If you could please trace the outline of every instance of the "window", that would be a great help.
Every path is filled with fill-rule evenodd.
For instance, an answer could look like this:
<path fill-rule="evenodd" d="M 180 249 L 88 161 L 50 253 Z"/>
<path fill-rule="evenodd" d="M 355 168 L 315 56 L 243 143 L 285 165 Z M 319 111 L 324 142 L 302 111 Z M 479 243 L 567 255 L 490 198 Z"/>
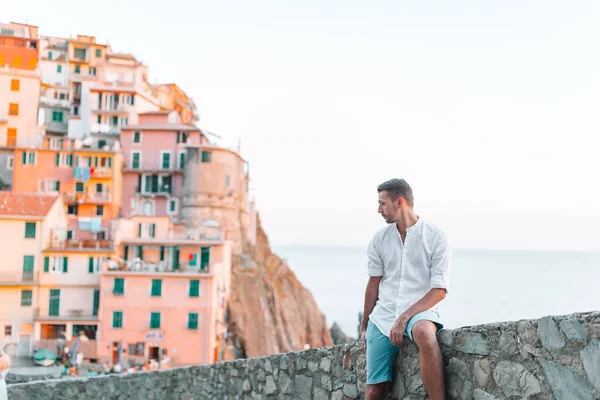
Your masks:
<path fill-rule="evenodd" d="M 64 93 L 60 93 L 59 95 L 59 99 L 61 100 L 65 100 L 66 98 L 66 94 Z"/>
<path fill-rule="evenodd" d="M 179 154 L 178 160 L 179 164 L 178 165 L 179 169 L 184 169 L 185 163 L 185 155 L 186 157 L 185 151 L 180 151 Z"/>
<path fill-rule="evenodd" d="M 209 267 L 208 266 L 210 262 L 210 247 L 202 247 L 201 250 L 201 264 L 200 266 L 202 270 L 204 270 Z"/>
<path fill-rule="evenodd" d="M 186 132 L 178 132 L 177 135 L 177 143 L 187 143 L 188 138 L 189 134 Z"/>
<path fill-rule="evenodd" d="M 171 188 L 172 180 L 170 175 L 163 175 L 153 174 L 151 175 L 145 175 L 141 176 L 142 189 L 141 192 L 146 193 L 162 193 L 166 194 L 171 193 Z"/>
<path fill-rule="evenodd" d="M 54 122 L 58 122 L 62 123 L 63 121 L 63 112 L 59 111 L 52 111 L 52 121 Z"/>
<path fill-rule="evenodd" d="M 36 161 L 36 153 L 34 152 L 23 152 L 22 159 L 22 164 L 25 165 L 34 165 Z"/>
<path fill-rule="evenodd" d="M 104 214 L 104 206 L 102 205 L 97 205 L 96 208 L 96 216 L 103 216 Z"/>
<path fill-rule="evenodd" d="M 39 190 L 37 191 L 44 192 L 59 192 L 60 190 L 60 181 L 55 180 L 51 179 L 46 179 L 44 180 L 39 182 Z"/>
<path fill-rule="evenodd" d="M 134 132 L 133 139 L 133 143 L 141 143 L 141 132 L 137 131 L 139 132 Z"/>
<path fill-rule="evenodd" d="M 84 191 L 84 183 L 82 182 L 76 182 L 76 192 L 80 193 Z"/>
<path fill-rule="evenodd" d="M 159 312 L 153 312 L 151 313 L 150 324 L 150 328 L 153 329 L 160 329 L 160 321 L 161 317 Z"/>
<path fill-rule="evenodd" d="M 9 36 L 14 36 L 14 30 L 5 28 L 1 28 L 0 30 L 0 34 L 2 35 Z"/>
<path fill-rule="evenodd" d="M 29 60 L 29 66 L 32 70 L 36 69 L 37 63 L 37 58 L 31 57 Z"/>
<path fill-rule="evenodd" d="M 7 336 L 12 336 L 12 325 L 5 325 L 4 330 L 4 335 Z"/>
<path fill-rule="evenodd" d="M 98 143 L 98 147 L 101 148 L 105 148 L 103 147 L 107 145 L 107 142 L 104 140 L 99 140 Z"/>
<path fill-rule="evenodd" d="M 104 185 L 101 183 L 96 183 L 96 189 L 95 187 L 96 193 L 102 193 L 104 190 Z"/>
<path fill-rule="evenodd" d="M 79 48 L 75 48 L 74 51 L 74 57 L 79 59 L 84 60 L 86 59 L 86 49 Z"/>
<path fill-rule="evenodd" d="M 135 151 L 131 153 L 132 155 L 132 159 L 131 168 L 134 169 L 140 169 L 141 161 L 141 152 L 137 151 Z"/>
<path fill-rule="evenodd" d="M 66 167 L 72 167 L 73 165 L 73 158 L 72 154 L 57 153 L 55 157 L 55 163 L 57 166 Z"/>
<path fill-rule="evenodd" d="M 151 292 L 151 296 L 156 297 L 160 297 L 162 294 L 162 280 L 160 279 L 152 279 Z"/>
<path fill-rule="evenodd" d="M 142 205 L 142 215 L 147 216 L 152 216 L 155 214 L 154 209 L 154 202 L 150 200 L 145 200 Z"/>
<path fill-rule="evenodd" d="M 67 214 L 70 215 L 78 215 L 78 205 L 68 205 Z"/>
<path fill-rule="evenodd" d="M 67 240 L 71 240 L 74 239 L 74 234 L 72 230 L 68 230 L 67 233 Z"/>
<path fill-rule="evenodd" d="M 113 294 L 116 295 L 124 295 L 124 278 L 116 278 L 114 279 Z"/>
<path fill-rule="evenodd" d="M 100 290 L 98 289 L 94 289 L 93 298 L 93 304 L 92 315 L 97 317 L 98 313 L 100 297 Z"/>
<path fill-rule="evenodd" d="M 190 329 L 194 330 L 198 329 L 198 313 L 189 313 L 188 316 L 188 329 Z"/>
<path fill-rule="evenodd" d="M 141 238 L 154 238 L 155 236 L 156 224 L 154 223 L 142 223 L 138 224 L 138 237 Z"/>
<path fill-rule="evenodd" d="M 201 162 L 205 162 L 207 163 L 211 162 L 211 155 L 212 155 L 210 151 L 202 151 L 201 158 Z"/>
<path fill-rule="evenodd" d="M 60 65 L 57 65 L 57 73 L 62 73 L 62 65 L 58 64 Z"/>
<path fill-rule="evenodd" d="M 15 128 L 7 128 L 7 146 L 12 147 L 16 147 L 17 145 L 17 129 Z"/>
<path fill-rule="evenodd" d="M 178 209 L 178 205 L 177 198 L 171 198 L 173 199 L 169 199 L 167 206 L 167 214 L 176 214 Z"/>
<path fill-rule="evenodd" d="M 44 259 L 44 272 L 51 272 L 57 274 L 64 273 L 68 273 L 68 257 L 58 256 L 54 257 L 50 257 L 46 256 Z"/>
<path fill-rule="evenodd" d="M 25 238 L 35 238 L 36 236 L 36 225 L 38 225 L 34 222 L 26 222 L 25 225 Z"/>
<path fill-rule="evenodd" d="M 101 268 L 102 263 L 101 261 L 101 257 L 89 257 L 88 260 L 88 272 L 91 273 L 99 273 Z"/>
<path fill-rule="evenodd" d="M 22 61 L 22 57 L 20 56 L 14 56 L 13 63 L 15 67 L 21 67 Z"/>
<path fill-rule="evenodd" d="M 79 114 L 79 106 L 74 106 L 73 109 L 73 114 L 74 116 L 78 116 Z"/>
<path fill-rule="evenodd" d="M 19 104 L 17 103 L 9 103 L 9 116 L 18 116 L 19 112 Z"/>
<path fill-rule="evenodd" d="M 11 82 L 11 91 L 20 91 L 20 80 L 16 79 L 12 79 Z"/>
<path fill-rule="evenodd" d="M 95 52 L 96 58 L 100 58 L 102 55 L 102 50 L 100 49 L 96 49 Z"/>
<path fill-rule="evenodd" d="M 112 327 L 115 328 L 122 328 L 123 326 L 123 312 L 121 311 L 113 311 L 113 318 Z"/>
<path fill-rule="evenodd" d="M 161 151 L 162 169 L 171 169 L 171 152 L 169 151 Z"/>
<path fill-rule="evenodd" d="M 199 280 L 190 280 L 189 295 L 189 297 L 199 297 L 200 286 L 199 282 L 200 284 Z"/>
<path fill-rule="evenodd" d="M 31 306 L 32 304 L 32 290 L 22 290 L 21 293 L 21 306 Z"/>
<path fill-rule="evenodd" d="M 96 74 L 96 68 L 94 67 L 88 67 L 88 74 L 91 76 L 95 76 Z"/>
<path fill-rule="evenodd" d="M 59 316 L 60 304 L 60 289 L 52 289 L 54 290 L 50 290 L 49 305 L 49 315 L 52 316 Z"/>
<path fill-rule="evenodd" d="M 126 101 L 128 105 L 134 105 L 134 95 L 128 95 Z"/>
<path fill-rule="evenodd" d="M 51 60 L 52 60 L 52 55 L 53 55 L 52 51 L 49 51 L 48 54 L 48 59 Z"/>
<path fill-rule="evenodd" d="M 230 186 L 230 176 L 228 175 L 226 175 L 225 180 L 225 186 L 228 187 Z"/>
<path fill-rule="evenodd" d="M 74 72 L 77 74 L 80 74 L 80 69 L 81 71 L 80 65 L 76 65 L 75 68 Z"/>
<path fill-rule="evenodd" d="M 14 156 L 8 156 L 7 159 L 7 168 L 8 170 L 12 170 L 14 165 Z"/>

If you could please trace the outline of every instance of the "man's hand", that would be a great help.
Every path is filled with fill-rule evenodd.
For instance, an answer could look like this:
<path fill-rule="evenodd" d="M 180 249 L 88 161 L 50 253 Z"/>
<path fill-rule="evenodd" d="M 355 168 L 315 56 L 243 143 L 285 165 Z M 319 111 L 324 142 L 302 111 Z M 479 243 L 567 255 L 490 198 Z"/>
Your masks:
<path fill-rule="evenodd" d="M 393 326 L 390 333 L 390 339 L 391 343 L 397 346 L 401 345 L 403 343 L 405 330 L 406 330 L 406 326 L 410 318 L 403 313 L 397 320 Z"/>
<path fill-rule="evenodd" d="M 363 344 L 363 348 L 366 354 L 366 329 L 362 329 L 361 332 L 361 340 Z"/>

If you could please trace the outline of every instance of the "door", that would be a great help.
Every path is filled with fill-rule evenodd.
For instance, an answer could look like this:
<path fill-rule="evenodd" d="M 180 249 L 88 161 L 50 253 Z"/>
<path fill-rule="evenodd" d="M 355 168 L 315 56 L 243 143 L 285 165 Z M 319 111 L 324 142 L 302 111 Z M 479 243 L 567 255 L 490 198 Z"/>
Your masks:
<path fill-rule="evenodd" d="M 20 357 L 25 357 L 30 356 L 31 336 L 32 335 L 20 335 L 18 347 L 17 354 Z"/>
<path fill-rule="evenodd" d="M 95 289 L 94 291 L 93 304 L 93 316 L 97 316 L 98 315 L 99 301 L 99 289 Z"/>
<path fill-rule="evenodd" d="M 29 282 L 33 281 L 34 261 L 34 256 L 26 255 L 25 257 L 24 255 L 22 280 L 25 282 Z"/>
<path fill-rule="evenodd" d="M 52 289 L 51 291 L 50 289 L 49 308 L 49 316 L 59 316 L 60 302 L 60 289 Z"/>
<path fill-rule="evenodd" d="M 160 362 L 160 349 L 159 347 L 149 346 L 148 349 L 148 359 L 151 360 L 155 360 L 158 362 Z"/>

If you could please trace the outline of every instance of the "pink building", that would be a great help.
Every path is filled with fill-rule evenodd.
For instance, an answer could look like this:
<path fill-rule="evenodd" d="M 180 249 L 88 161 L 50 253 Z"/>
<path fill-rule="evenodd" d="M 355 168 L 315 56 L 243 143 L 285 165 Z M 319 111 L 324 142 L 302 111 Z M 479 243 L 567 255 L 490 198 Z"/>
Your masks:
<path fill-rule="evenodd" d="M 118 262 L 113 263 L 103 270 L 101 278 L 100 318 L 102 322 L 97 351 L 100 361 L 120 363 L 126 368 L 135 365 L 143 365 L 153 359 L 162 366 L 206 364 L 218 361 L 224 339 L 222 334 L 226 325 L 224 313 L 225 299 L 229 296 L 231 265 L 231 244 L 223 239 L 218 229 L 200 239 L 176 233 L 169 217 L 140 217 L 136 220 L 122 220 L 119 232 L 121 245 L 117 256 Z"/>
<path fill-rule="evenodd" d="M 177 219 L 181 217 L 181 200 L 183 193 L 183 163 L 186 152 L 185 147 L 188 143 L 198 145 L 209 142 L 198 128 L 194 126 L 180 123 L 180 118 L 177 112 L 145 112 L 139 115 L 139 124 L 123 127 L 121 134 L 121 142 L 124 156 L 123 185 L 123 217 L 144 216 L 168 216 Z"/>

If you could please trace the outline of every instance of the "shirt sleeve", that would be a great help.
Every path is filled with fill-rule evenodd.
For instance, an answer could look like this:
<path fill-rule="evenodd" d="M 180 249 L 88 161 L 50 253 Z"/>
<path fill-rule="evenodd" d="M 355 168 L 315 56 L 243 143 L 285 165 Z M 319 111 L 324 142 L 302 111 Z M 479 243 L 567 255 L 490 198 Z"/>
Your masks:
<path fill-rule="evenodd" d="M 378 238 L 379 237 L 375 236 L 370 243 L 368 247 L 367 253 L 368 259 L 367 268 L 367 272 L 368 276 L 373 277 L 383 276 L 384 272 L 384 264 L 380 254 L 379 247 Z"/>
<path fill-rule="evenodd" d="M 451 266 L 451 250 L 446 236 L 443 234 L 437 246 L 433 251 L 431 271 L 431 277 L 430 284 L 431 288 L 438 288 L 445 289 L 448 293 L 449 285 L 449 278 Z"/>

